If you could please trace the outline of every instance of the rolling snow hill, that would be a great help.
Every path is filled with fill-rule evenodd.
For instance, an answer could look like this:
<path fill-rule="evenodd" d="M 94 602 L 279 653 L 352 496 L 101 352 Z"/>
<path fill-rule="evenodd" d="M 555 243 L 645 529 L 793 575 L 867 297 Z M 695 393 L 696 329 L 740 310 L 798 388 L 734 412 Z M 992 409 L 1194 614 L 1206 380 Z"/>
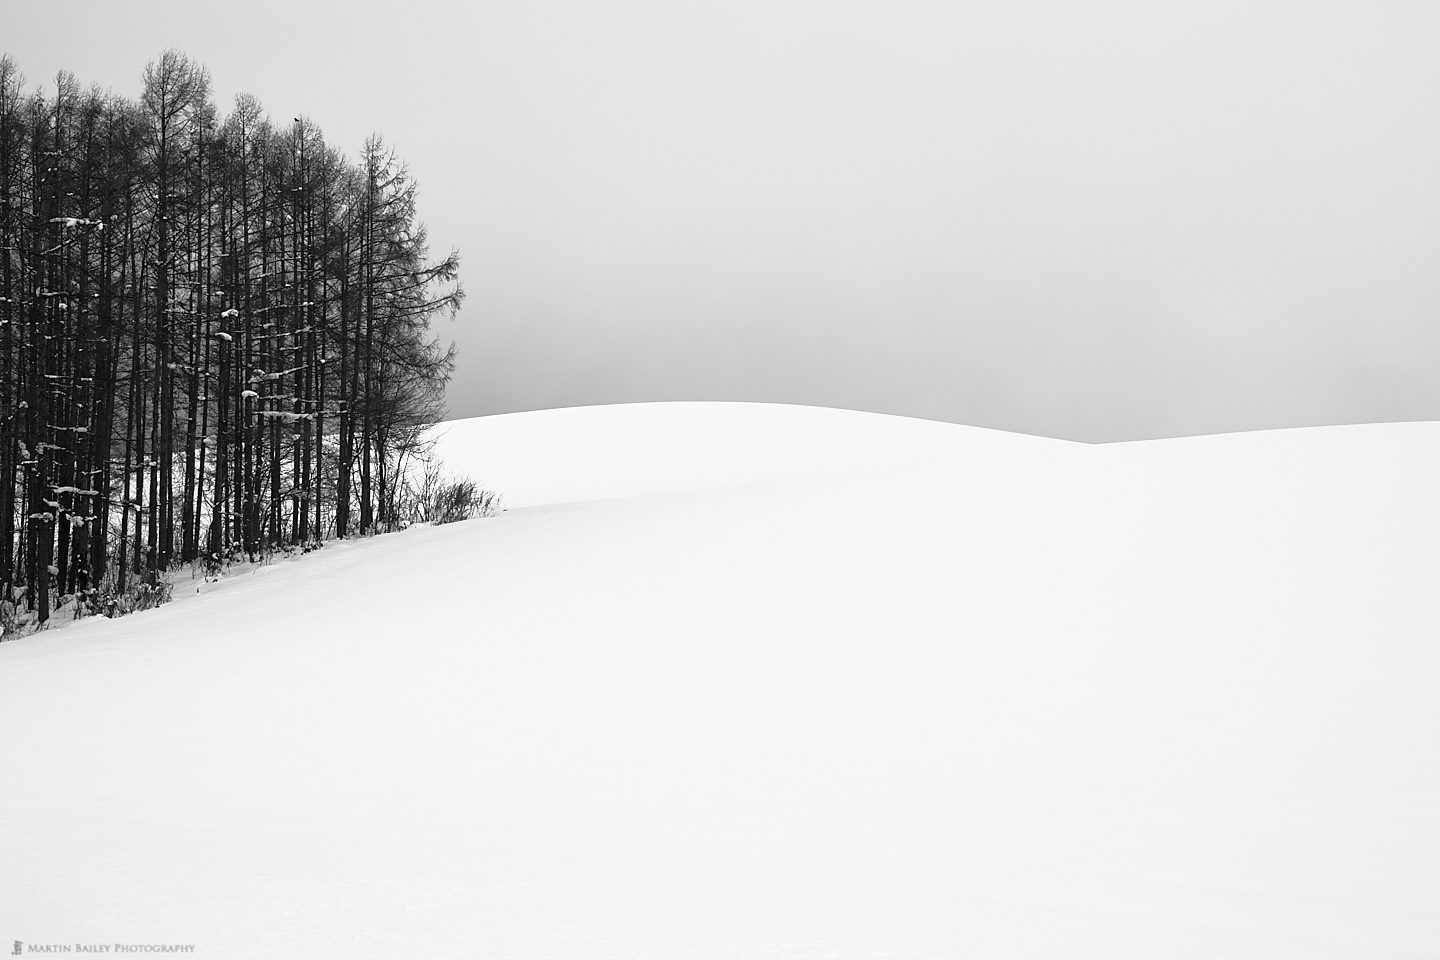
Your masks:
<path fill-rule="evenodd" d="M 808 960 L 822 958 L 1419 958 L 1440 955 L 1440 536 L 1440 423 L 1398 424 L 1267 432 L 1097 447 L 846 411 L 747 404 L 646 404 L 510 415 L 449 424 L 441 449 L 450 465 L 503 492 L 510 511 L 495 518 L 347 543 L 194 591 L 158 611 L 0 644 L 0 938 L 31 944 L 194 945 L 193 957 L 381 957 L 651 960 Z"/>

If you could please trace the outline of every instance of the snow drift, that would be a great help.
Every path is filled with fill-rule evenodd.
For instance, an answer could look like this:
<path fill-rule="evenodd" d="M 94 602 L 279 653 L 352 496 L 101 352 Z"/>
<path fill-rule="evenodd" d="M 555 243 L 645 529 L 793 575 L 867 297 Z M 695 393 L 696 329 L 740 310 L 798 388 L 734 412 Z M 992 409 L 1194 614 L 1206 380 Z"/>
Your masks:
<path fill-rule="evenodd" d="M 1434 956 L 1440 940 L 1440 613 L 1431 596 L 1440 570 L 1440 425 L 1427 423 L 1293 430 L 1097 447 L 835 410 L 740 404 L 648 404 L 522 414 L 453 423 L 441 444 L 447 460 L 507 497 L 503 516 L 347 543 L 208 587 L 152 614 L 81 624 L 0 647 L 0 937 L 38 944 L 193 943 L 196 957 L 831 958 L 1393 958 Z"/>

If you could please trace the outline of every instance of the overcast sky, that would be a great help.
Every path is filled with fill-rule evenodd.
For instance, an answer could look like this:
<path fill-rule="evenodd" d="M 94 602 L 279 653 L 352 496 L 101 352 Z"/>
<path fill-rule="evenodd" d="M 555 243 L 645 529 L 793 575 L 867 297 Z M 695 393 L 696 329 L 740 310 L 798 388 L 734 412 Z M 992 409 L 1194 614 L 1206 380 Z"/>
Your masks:
<path fill-rule="evenodd" d="M 926 0 L 536 0 L 493 2 L 250 0 L 222 5 L 181 0 L 0 0 L 0 45 L 36 84 L 62 69 L 133 96 L 146 61 L 173 45 L 209 66 L 222 107 L 240 90 L 256 94 L 278 121 L 304 113 L 352 155 L 372 129 L 395 143 L 416 174 L 435 246 L 461 249 L 470 298 L 459 320 L 441 327 L 462 351 L 450 405 L 455 417 L 579 404 L 672 399 L 753 400 L 842 406 L 1091 441 L 1326 423 L 1440 418 L 1440 3 L 1429 0 Z"/>

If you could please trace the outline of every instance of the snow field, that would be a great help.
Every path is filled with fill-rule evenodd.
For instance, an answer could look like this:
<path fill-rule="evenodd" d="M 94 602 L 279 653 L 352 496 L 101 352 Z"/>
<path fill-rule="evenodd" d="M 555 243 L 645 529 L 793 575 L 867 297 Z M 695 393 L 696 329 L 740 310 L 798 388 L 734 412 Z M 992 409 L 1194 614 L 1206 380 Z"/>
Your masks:
<path fill-rule="evenodd" d="M 1296 430 L 1095 447 L 852 412 L 747 404 L 648 404 L 512 415 L 451 424 L 441 446 L 449 465 L 504 493 L 509 512 L 495 518 L 347 543 L 212 586 L 158 611 L 0 645 L 0 937 L 39 942 L 194 942 L 196 957 L 831 958 L 1425 958 L 1440 944 L 1440 659 L 1436 583 L 1440 425 L 1424 423 Z"/>

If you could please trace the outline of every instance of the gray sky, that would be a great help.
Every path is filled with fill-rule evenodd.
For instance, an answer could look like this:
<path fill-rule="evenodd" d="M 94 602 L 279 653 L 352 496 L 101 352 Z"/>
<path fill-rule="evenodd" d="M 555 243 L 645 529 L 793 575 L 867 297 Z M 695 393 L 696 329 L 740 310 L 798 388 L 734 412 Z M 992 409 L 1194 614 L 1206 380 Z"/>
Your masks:
<path fill-rule="evenodd" d="M 123 93 L 138 94 L 144 62 L 173 45 L 209 66 L 222 108 L 240 89 L 255 93 L 278 120 L 304 112 L 352 154 L 372 129 L 394 142 L 417 176 L 436 248 L 460 247 L 470 301 L 448 334 L 462 351 L 449 403 L 456 417 L 578 404 L 675 399 L 753 400 L 842 406 L 1091 441 L 1326 423 L 1440 418 L 1440 5 L 1428 0 L 949 0 L 528 0 L 508 3 L 255 0 L 221 5 L 183 0 L 0 0 L 0 43 L 34 84 L 64 68 Z"/>

